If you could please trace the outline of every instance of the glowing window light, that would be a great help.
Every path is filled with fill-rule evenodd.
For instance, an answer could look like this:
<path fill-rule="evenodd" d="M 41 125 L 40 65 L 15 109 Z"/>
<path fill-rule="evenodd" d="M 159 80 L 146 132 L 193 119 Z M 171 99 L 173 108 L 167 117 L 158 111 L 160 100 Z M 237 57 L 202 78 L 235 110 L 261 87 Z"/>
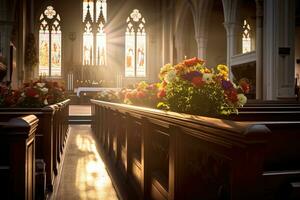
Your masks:
<path fill-rule="evenodd" d="M 106 39 L 105 26 L 107 19 L 107 5 L 106 0 L 83 0 L 83 22 L 84 26 L 83 41 L 83 65 L 97 65 L 102 66 L 106 65 Z M 93 10 L 96 9 L 96 12 Z"/>
<path fill-rule="evenodd" d="M 125 35 L 125 77 L 146 77 L 146 38 L 145 25 L 145 21 L 138 9 L 134 9 L 133 11 L 127 19 L 127 27 Z"/>
<path fill-rule="evenodd" d="M 243 23 L 242 41 L 242 53 L 246 53 L 251 51 L 251 35 L 250 33 L 251 29 L 250 24 L 246 21 L 248 20 L 244 20 Z"/>
<path fill-rule="evenodd" d="M 44 12 L 40 15 L 40 19 L 39 42 L 39 76 L 61 76 L 61 29 L 60 25 L 61 19 L 59 15 L 52 6 L 47 6 Z M 50 43 L 51 40 L 51 45 Z"/>

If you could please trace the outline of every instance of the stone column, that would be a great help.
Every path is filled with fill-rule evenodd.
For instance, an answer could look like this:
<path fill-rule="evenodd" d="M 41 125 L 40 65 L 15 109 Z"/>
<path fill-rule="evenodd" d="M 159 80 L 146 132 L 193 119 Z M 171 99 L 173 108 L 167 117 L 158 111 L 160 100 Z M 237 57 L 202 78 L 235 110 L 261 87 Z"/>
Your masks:
<path fill-rule="evenodd" d="M 163 1 L 162 4 L 162 11 L 163 9 L 162 18 L 162 64 L 170 63 L 171 61 L 171 45 L 172 37 L 170 36 L 171 28 L 171 15 L 172 11 L 169 5 L 170 4 L 169 1 Z"/>
<path fill-rule="evenodd" d="M 207 59 L 207 45 L 208 41 L 207 37 L 203 36 L 202 36 L 199 34 L 195 36 L 197 42 L 198 54 L 198 58 L 205 60 Z"/>
<path fill-rule="evenodd" d="M 256 0 L 256 99 L 262 99 L 262 93 L 263 89 L 262 80 L 263 70 L 262 72 L 263 64 L 263 44 L 262 46 L 263 38 L 263 1 L 261 0 Z"/>
<path fill-rule="evenodd" d="M 236 28 L 238 25 L 234 22 L 226 22 L 225 20 L 224 24 L 225 30 L 226 28 L 227 38 L 227 65 L 229 69 L 230 73 L 229 76 L 231 80 L 233 76 L 232 74 L 231 67 L 231 57 L 236 54 L 236 43 L 235 41 L 237 36 L 236 32 Z"/>
<path fill-rule="evenodd" d="M 264 13 L 264 34 L 263 65 L 264 65 L 263 72 L 263 99 L 268 100 L 274 100 L 280 98 L 290 98 L 294 96 L 294 46 L 295 18 L 294 9 L 295 1 L 293 0 L 288 1 L 274 0 L 265 0 Z"/>
<path fill-rule="evenodd" d="M 24 65 L 25 56 L 24 58 L 25 53 L 25 49 L 26 31 L 26 1 L 24 0 L 19 0 L 18 2 L 20 6 L 18 11 L 17 9 L 18 15 L 17 38 L 17 65 L 19 74 L 18 75 L 18 80 L 21 82 L 23 82 L 26 77 L 25 76 L 25 63 Z"/>

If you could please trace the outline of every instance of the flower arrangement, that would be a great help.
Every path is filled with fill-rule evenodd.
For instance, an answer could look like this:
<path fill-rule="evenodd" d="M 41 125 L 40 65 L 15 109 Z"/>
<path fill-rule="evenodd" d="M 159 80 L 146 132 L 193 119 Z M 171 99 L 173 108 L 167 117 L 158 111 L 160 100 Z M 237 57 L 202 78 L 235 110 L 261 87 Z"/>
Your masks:
<path fill-rule="evenodd" d="M 11 87 L 7 87 L 6 85 L 0 85 L 0 108 L 3 107 L 13 107 L 17 105 L 18 100 L 19 96 L 19 92 L 11 89 Z"/>
<path fill-rule="evenodd" d="M 241 79 L 238 85 L 229 80 L 228 74 L 230 70 L 224 65 L 218 65 L 213 68 L 204 67 L 204 61 L 197 58 L 192 58 L 175 65 L 167 64 L 161 68 L 159 75 L 161 82 L 159 83 L 149 84 L 144 81 L 137 84 L 131 89 L 124 89 L 117 93 L 113 92 L 103 93 L 99 95 L 97 99 L 114 102 L 123 102 L 127 104 L 150 107 L 156 107 L 160 109 L 192 114 L 213 116 L 228 115 L 232 113 L 238 113 L 238 108 L 243 106 L 247 101 L 245 94 L 249 92 L 250 90 L 249 82 L 245 79 Z"/>
<path fill-rule="evenodd" d="M 34 82 L 32 81 L 23 85 L 23 87 L 17 90 L 13 90 L 4 86 L 0 86 L 0 107 L 29 107 L 36 108 L 43 107 L 48 105 L 57 103 L 65 99 L 64 88 L 60 86 L 57 82 L 48 81 L 41 79 Z"/>
<path fill-rule="evenodd" d="M 242 106 L 246 103 L 247 99 L 244 93 L 249 92 L 249 86 L 245 81 L 239 86 L 237 86 L 228 79 L 228 68 L 224 65 L 219 65 L 211 69 L 204 66 L 204 61 L 197 58 L 192 58 L 184 61 L 176 65 L 167 64 L 161 68 L 159 76 L 161 80 L 159 91 L 159 96 L 162 100 L 158 105 L 159 108 L 170 110 L 177 112 L 182 112 L 191 114 L 212 115 L 227 115 L 231 113 L 237 113 L 237 108 Z"/>
<path fill-rule="evenodd" d="M 119 92 L 113 90 L 103 91 L 99 92 L 95 97 L 95 99 L 102 101 L 105 101 L 117 103 L 122 103 L 124 98 L 120 97 L 125 95 L 120 95 L 126 90 L 124 89 Z"/>
<path fill-rule="evenodd" d="M 135 85 L 134 89 L 129 89 L 123 90 L 124 98 L 124 103 L 132 105 L 136 105 L 150 107 L 156 107 L 157 104 L 159 100 L 157 97 L 159 86 L 159 84 L 149 84 L 144 81 L 143 81 Z"/>

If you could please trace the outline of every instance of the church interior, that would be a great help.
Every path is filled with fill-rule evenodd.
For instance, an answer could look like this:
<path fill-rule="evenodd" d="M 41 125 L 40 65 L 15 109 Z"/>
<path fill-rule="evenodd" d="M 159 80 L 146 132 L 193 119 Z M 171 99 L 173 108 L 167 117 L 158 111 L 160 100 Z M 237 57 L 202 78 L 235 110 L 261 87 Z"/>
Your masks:
<path fill-rule="evenodd" d="M 300 199 L 300 0 L 43 0 L 0 0 L 0 199 L 105 199 L 116 199 L 177 200 L 184 199 L 235 200 L 244 199 L 293 200 Z"/>

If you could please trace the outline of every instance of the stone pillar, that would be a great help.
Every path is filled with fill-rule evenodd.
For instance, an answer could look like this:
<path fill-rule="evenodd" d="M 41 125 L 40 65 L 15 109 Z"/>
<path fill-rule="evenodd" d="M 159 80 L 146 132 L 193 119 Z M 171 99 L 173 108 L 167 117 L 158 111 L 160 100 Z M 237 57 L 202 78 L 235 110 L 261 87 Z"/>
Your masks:
<path fill-rule="evenodd" d="M 171 13 L 172 13 L 171 9 L 169 5 L 170 4 L 169 1 L 163 1 L 162 4 L 162 11 L 163 9 L 162 18 L 162 64 L 170 63 L 171 61 L 171 46 L 170 42 L 172 41 L 172 38 L 170 34 L 171 30 Z"/>
<path fill-rule="evenodd" d="M 25 50 L 26 30 L 26 0 L 19 0 L 19 10 L 15 11 L 18 12 L 18 16 L 17 37 L 17 65 L 19 73 L 18 76 L 18 80 L 22 82 L 24 81 L 25 75 L 25 69 L 24 60 Z"/>
<path fill-rule="evenodd" d="M 195 36 L 197 42 L 198 54 L 198 58 L 205 60 L 207 59 L 207 45 L 208 41 L 207 37 L 203 36 L 201 36 L 200 34 Z"/>
<path fill-rule="evenodd" d="M 265 0 L 264 13 L 264 34 L 263 65 L 263 86 L 264 88 L 263 99 L 270 100 L 274 100 L 280 98 L 290 98 L 294 96 L 294 48 L 295 16 L 294 12 L 295 2 L 294 0 L 287 1 L 275 0 Z"/>
<path fill-rule="evenodd" d="M 263 64 L 263 0 L 256 0 L 256 99 L 262 99 L 262 93 L 263 89 L 262 80 L 263 70 L 262 72 Z"/>
<path fill-rule="evenodd" d="M 231 80 L 233 76 L 232 74 L 231 67 L 231 57 L 236 54 L 236 43 L 235 41 L 237 37 L 236 31 L 236 27 L 239 26 L 234 22 L 226 22 L 225 20 L 224 24 L 225 30 L 226 28 L 227 38 L 227 65 L 229 69 L 230 73 L 229 76 Z"/>

